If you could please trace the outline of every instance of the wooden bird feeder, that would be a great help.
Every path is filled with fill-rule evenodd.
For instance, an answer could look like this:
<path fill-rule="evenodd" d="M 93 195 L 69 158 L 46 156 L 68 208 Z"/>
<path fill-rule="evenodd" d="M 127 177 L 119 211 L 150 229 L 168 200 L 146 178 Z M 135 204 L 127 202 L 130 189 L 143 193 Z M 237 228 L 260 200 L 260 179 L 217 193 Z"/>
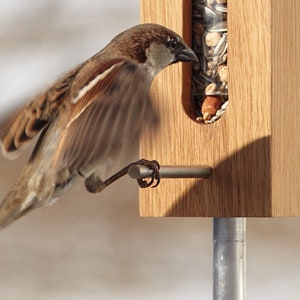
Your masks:
<path fill-rule="evenodd" d="M 228 0 L 228 70 L 229 74 L 228 91 L 229 104 L 224 115 L 216 122 L 206 125 L 199 124 L 194 120 L 190 103 L 191 93 L 191 64 L 175 64 L 159 74 L 152 87 L 153 98 L 161 117 L 160 127 L 154 132 L 146 132 L 140 143 L 140 157 L 157 160 L 163 165 L 210 165 L 213 169 L 213 175 L 208 179 L 164 179 L 156 189 L 140 189 L 140 216 L 173 217 L 279 217 L 300 215 L 300 138 L 297 120 L 300 115 L 300 20 L 298 15 L 300 10 L 300 0 L 254 0 L 250 1 Z M 191 16 L 192 6 L 191 0 L 141 0 L 141 23 L 160 23 L 179 33 L 187 42 L 191 44 L 192 28 Z"/>

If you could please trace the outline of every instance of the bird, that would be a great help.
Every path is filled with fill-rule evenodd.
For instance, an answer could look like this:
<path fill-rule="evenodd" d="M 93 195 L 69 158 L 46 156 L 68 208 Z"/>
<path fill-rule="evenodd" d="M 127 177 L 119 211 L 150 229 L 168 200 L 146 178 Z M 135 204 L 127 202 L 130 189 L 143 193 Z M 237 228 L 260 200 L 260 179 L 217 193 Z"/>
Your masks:
<path fill-rule="evenodd" d="M 116 36 L 100 51 L 67 73 L 46 90 L 39 94 L 29 103 L 0 124 L 0 138 L 2 145 L 2 152 L 5 158 L 14 159 L 20 155 L 27 144 L 37 136 L 37 140 L 32 153 L 19 178 L 5 197 L 0 203 L 0 228 L 4 227 L 36 208 L 51 205 L 73 185 L 78 178 L 83 180 L 87 191 L 96 194 L 129 170 L 125 167 L 118 175 L 107 181 L 102 181 L 101 174 L 112 166 L 119 156 L 139 135 L 145 126 L 151 126 L 157 121 L 157 115 L 151 101 L 149 90 L 155 75 L 168 66 L 178 62 L 197 62 L 198 58 L 182 37 L 170 29 L 158 24 L 147 23 L 137 25 L 124 31 Z"/>

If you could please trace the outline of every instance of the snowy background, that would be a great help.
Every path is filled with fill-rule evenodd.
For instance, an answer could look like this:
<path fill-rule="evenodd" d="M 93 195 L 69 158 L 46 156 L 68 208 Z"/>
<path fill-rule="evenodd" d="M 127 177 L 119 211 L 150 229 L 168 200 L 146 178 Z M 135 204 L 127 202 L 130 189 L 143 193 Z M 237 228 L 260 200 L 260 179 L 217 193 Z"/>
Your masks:
<path fill-rule="evenodd" d="M 123 299 L 212 299 L 212 220 L 200 218 L 139 218 L 138 213 L 138 193 L 136 185 L 132 180 L 125 178 L 97 196 L 89 195 L 82 186 L 70 193 L 50 208 L 37 210 L 18 221 L 0 233 L 0 300 L 29 299 L 62 299 L 66 300 Z M 70 0 L 0 0 L 0 119 L 7 115 L 7 110 L 18 102 L 24 102 L 48 85 L 70 68 L 86 59 L 103 47 L 113 36 L 127 28 L 139 23 L 139 0 L 122 1 Z M 248 299 L 264 300 L 271 299 L 298 298 L 300 258 L 299 218 L 282 219 L 249 219 L 247 235 L 247 281 Z M 16 179 L 29 154 L 16 161 L 7 161 L 0 157 L 0 199 L 4 196 Z"/>

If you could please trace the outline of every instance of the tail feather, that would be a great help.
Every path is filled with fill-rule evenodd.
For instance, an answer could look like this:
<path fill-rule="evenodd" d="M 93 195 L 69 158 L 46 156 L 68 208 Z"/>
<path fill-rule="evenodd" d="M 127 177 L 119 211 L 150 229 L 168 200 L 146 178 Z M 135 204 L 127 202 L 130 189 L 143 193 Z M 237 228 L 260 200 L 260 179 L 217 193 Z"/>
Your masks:
<path fill-rule="evenodd" d="M 48 200 L 52 198 L 54 187 L 51 183 L 48 174 L 39 173 L 37 174 L 33 174 L 33 170 L 30 165 L 26 165 L 19 179 L 11 189 L 4 199 L 0 203 L 0 229 L 5 227 L 30 211 L 34 209 L 45 205 Z"/>
<path fill-rule="evenodd" d="M 41 205 L 41 203 L 38 198 L 36 194 L 29 192 L 26 186 L 21 187 L 16 184 L 14 187 L 0 203 L 0 229 L 5 227 L 25 214 L 35 208 Z"/>

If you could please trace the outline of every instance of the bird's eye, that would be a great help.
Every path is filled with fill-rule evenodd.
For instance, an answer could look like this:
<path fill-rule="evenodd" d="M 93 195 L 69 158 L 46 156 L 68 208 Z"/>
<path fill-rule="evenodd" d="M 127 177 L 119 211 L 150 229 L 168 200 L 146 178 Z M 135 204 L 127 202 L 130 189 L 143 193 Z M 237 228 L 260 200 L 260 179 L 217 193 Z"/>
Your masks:
<path fill-rule="evenodd" d="M 169 48 L 173 51 L 175 51 L 178 45 L 178 43 L 177 39 L 173 38 L 169 41 Z"/>

